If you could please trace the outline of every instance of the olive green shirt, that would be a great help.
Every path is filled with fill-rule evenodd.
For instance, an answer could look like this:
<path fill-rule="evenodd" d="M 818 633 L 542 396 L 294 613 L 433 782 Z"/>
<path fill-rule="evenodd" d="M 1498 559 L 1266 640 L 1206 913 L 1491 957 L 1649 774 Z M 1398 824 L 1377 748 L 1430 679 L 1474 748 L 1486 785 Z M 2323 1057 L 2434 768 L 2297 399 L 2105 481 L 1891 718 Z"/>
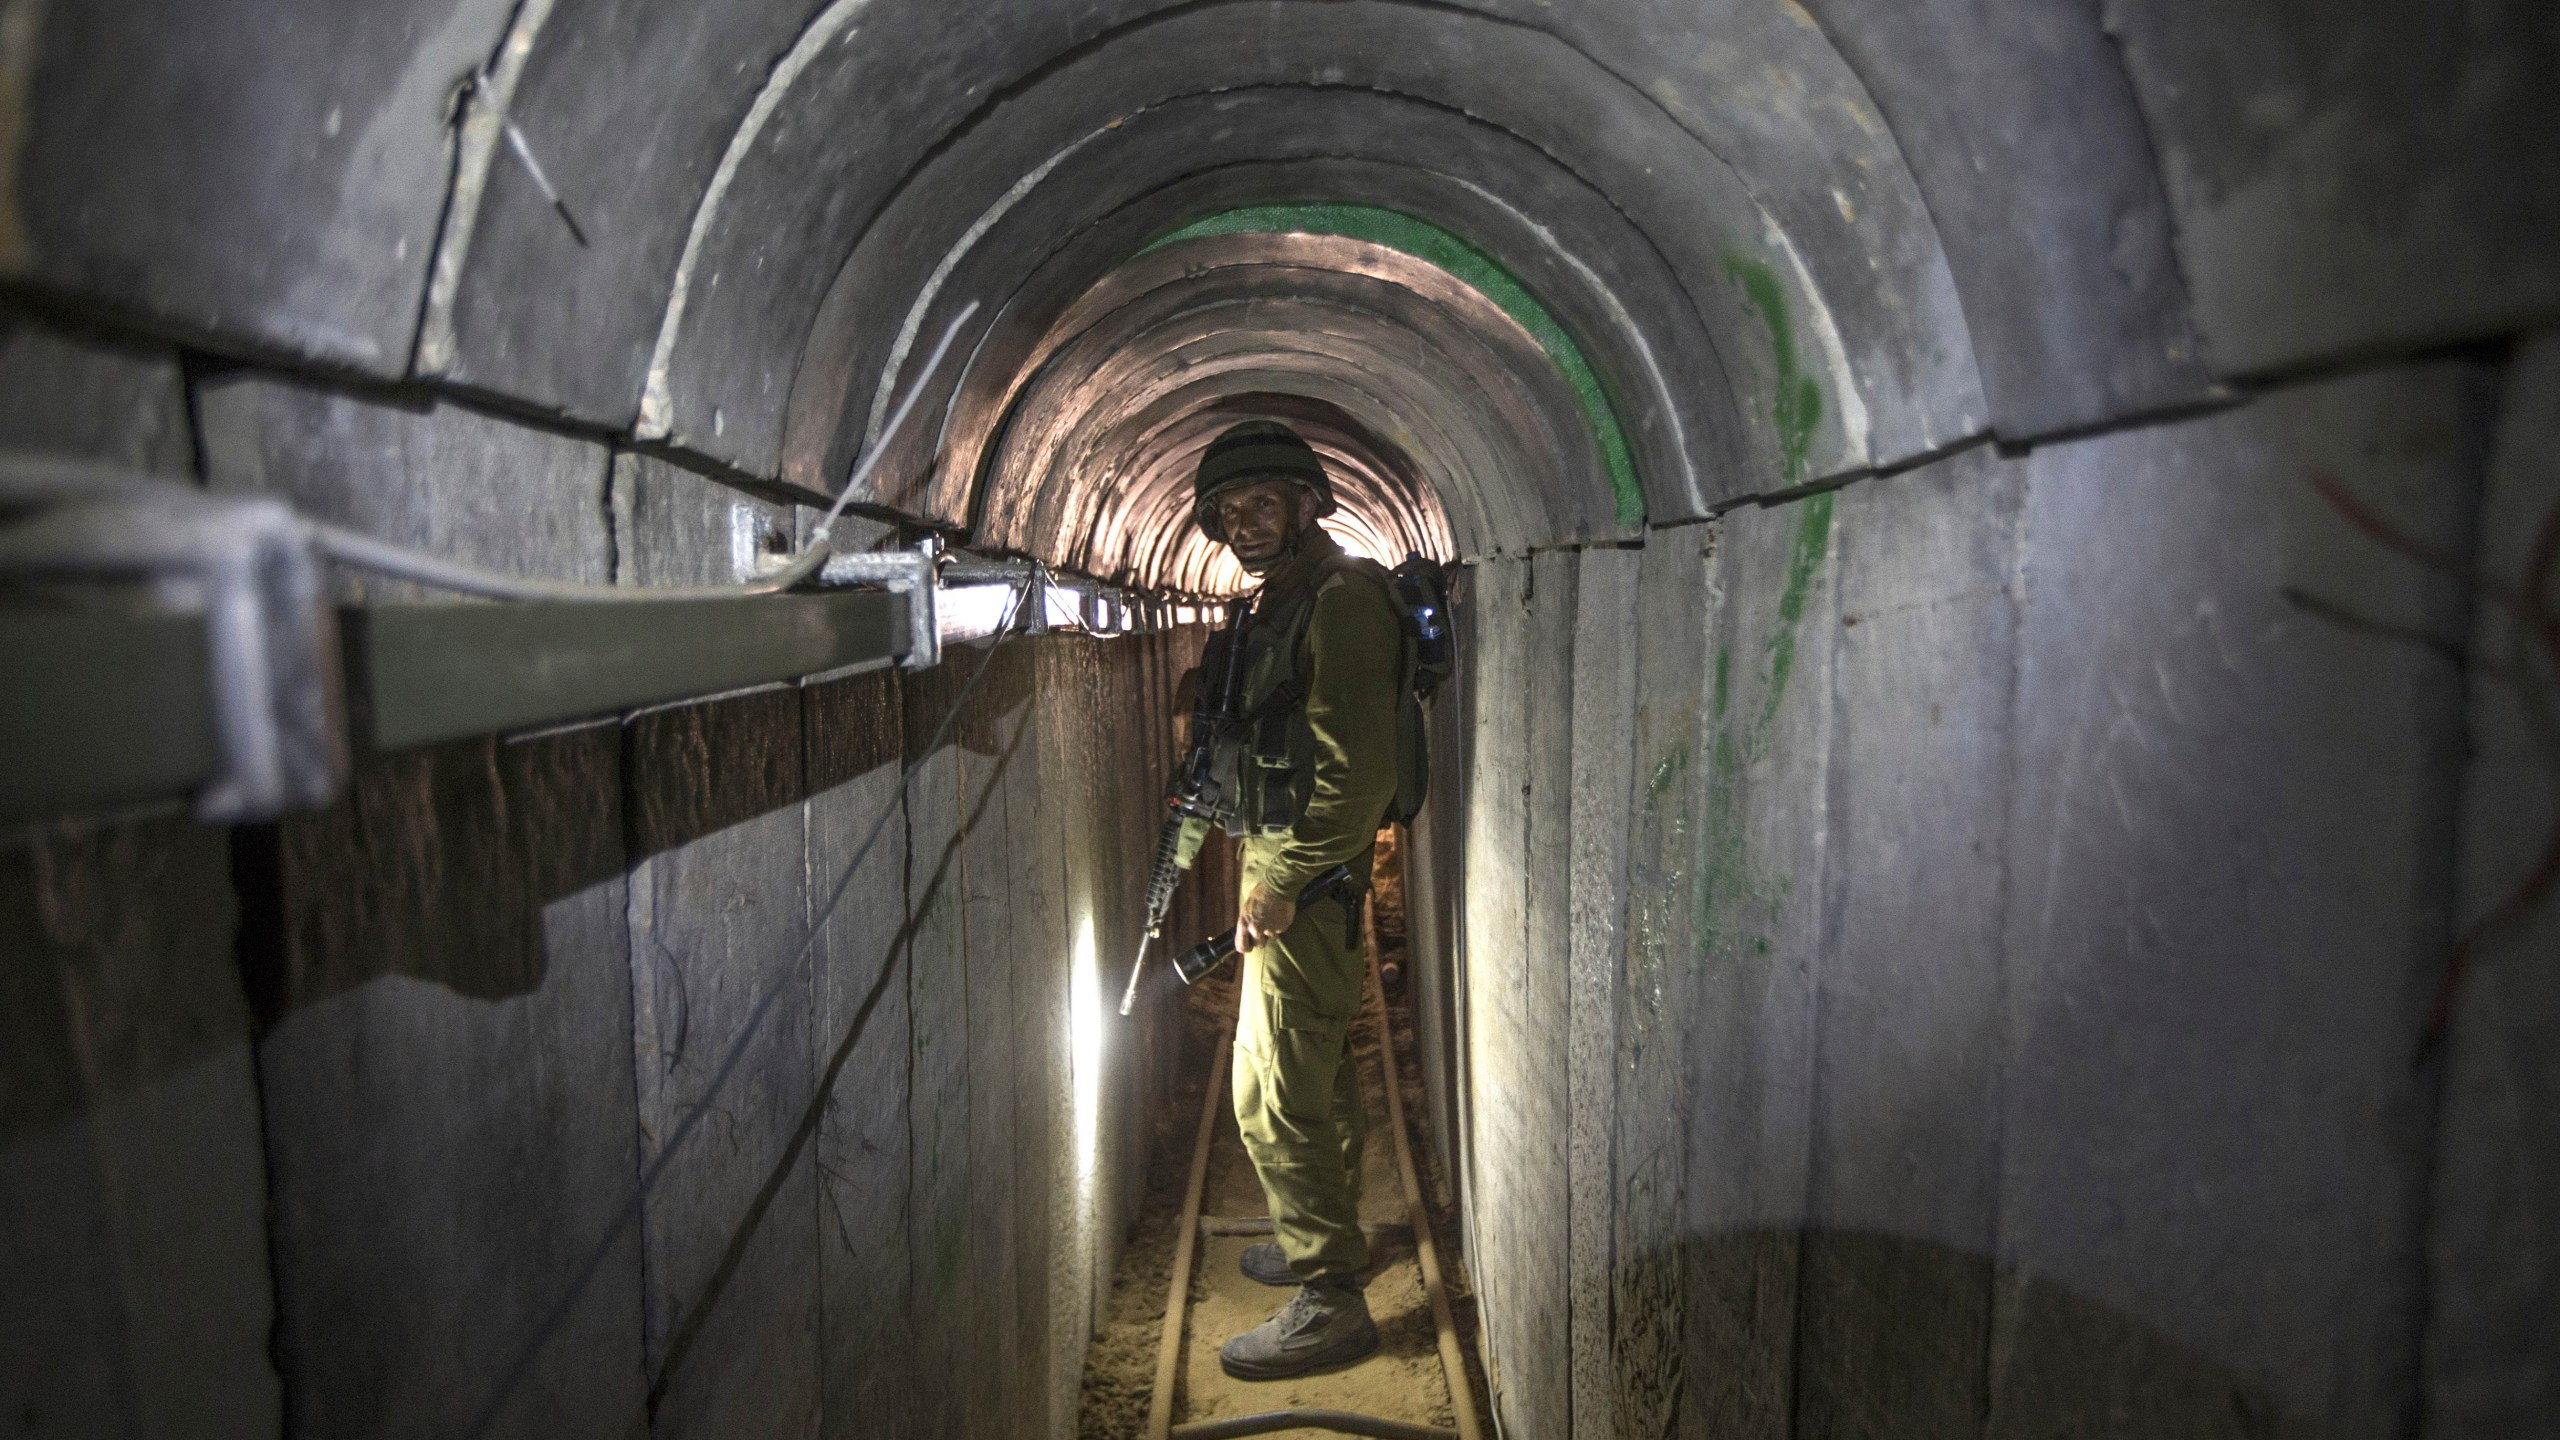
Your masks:
<path fill-rule="evenodd" d="M 1342 551 L 1320 527 L 1310 533 L 1288 565 L 1265 586 L 1264 595 L 1284 606 L 1296 590 L 1312 583 L 1320 586 L 1294 662 L 1305 690 L 1305 713 L 1313 738 L 1312 793 L 1303 812 L 1286 832 L 1249 837 L 1241 850 L 1245 890 L 1258 883 L 1292 898 L 1319 874 L 1359 859 L 1369 850 L 1397 787 L 1396 743 L 1404 632 L 1392 600 L 1372 577 L 1350 569 L 1324 573 L 1323 566 Z M 1248 696 L 1269 693 L 1265 676 L 1248 676 Z"/>

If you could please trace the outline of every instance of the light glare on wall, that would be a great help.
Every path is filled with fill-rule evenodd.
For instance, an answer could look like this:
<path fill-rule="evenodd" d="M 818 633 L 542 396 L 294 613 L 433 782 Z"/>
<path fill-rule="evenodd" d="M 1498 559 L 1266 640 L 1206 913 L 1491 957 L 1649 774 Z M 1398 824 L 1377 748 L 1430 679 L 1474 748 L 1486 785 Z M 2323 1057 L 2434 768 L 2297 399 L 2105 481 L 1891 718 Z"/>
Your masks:
<path fill-rule="evenodd" d="M 1015 586 L 1008 584 L 953 585 L 943 589 L 936 600 L 941 638 L 946 643 L 961 643 L 986 637 L 995 632 L 1015 605 Z"/>
<path fill-rule="evenodd" d="M 1093 922 L 1089 913 L 1079 918 L 1072 957 L 1070 1011 L 1070 1040 L 1078 1168 L 1080 1179 L 1089 1182 L 1095 1171 L 1098 1157 L 1098 1122 L 1105 1027 Z"/>

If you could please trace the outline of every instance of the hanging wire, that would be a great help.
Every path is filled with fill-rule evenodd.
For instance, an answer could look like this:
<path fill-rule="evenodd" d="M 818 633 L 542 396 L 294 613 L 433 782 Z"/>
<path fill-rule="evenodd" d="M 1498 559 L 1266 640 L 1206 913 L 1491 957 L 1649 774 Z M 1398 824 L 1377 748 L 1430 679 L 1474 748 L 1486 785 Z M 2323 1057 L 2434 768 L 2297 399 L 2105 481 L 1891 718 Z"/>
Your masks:
<path fill-rule="evenodd" d="M 778 570 L 743 583 L 702 586 L 621 586 L 516 576 L 434 556 L 324 522 L 307 522 L 316 547 L 328 558 L 353 567 L 451 592 L 510 601 L 638 602 L 747 597 L 779 593 L 803 581 L 823 566 L 829 552 L 815 543 Z"/>
<path fill-rule="evenodd" d="M 813 547 L 822 545 L 830 536 L 831 528 L 855 493 L 864 487 L 875 464 L 898 433 L 914 407 L 927 379 L 936 372 L 962 327 L 979 309 L 979 302 L 973 299 L 963 306 L 948 325 L 915 381 L 901 400 L 876 441 L 860 461 L 814 531 L 810 540 Z"/>
<path fill-rule="evenodd" d="M 779 569 L 740 583 L 706 586 L 625 586 L 523 577 L 438 557 L 325 522 L 306 521 L 315 545 L 331 559 L 350 566 L 447 591 L 504 600 L 618 603 L 749 597 L 781 593 L 816 575 L 830 555 L 830 529 L 892 444 L 965 325 L 980 307 L 973 299 L 953 317 L 879 437 L 859 461 L 802 550 Z"/>
<path fill-rule="evenodd" d="M 472 1437 L 486 1436 L 548 1342 L 562 1327 L 623 1235 L 638 1222 L 643 1205 L 706 1115 L 710 1113 L 781 995 L 806 978 L 801 974 L 827 924 L 892 817 L 898 811 L 915 776 L 941 746 L 1014 629 L 1024 597 L 1041 583 L 1043 571 L 1034 565 L 1018 581 L 989 648 L 913 762 L 902 771 L 897 784 L 818 909 L 783 975 L 761 995 L 700 1096 L 674 1127 L 597 1246 L 462 1433 Z"/>

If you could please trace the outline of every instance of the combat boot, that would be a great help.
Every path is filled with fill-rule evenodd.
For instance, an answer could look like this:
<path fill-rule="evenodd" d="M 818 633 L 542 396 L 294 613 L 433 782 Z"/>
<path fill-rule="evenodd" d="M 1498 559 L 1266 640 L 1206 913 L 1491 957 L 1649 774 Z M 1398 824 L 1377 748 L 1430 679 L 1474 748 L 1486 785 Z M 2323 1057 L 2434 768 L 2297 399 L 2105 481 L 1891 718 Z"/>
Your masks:
<path fill-rule="evenodd" d="M 1244 1380 L 1278 1380 L 1357 1360 L 1375 1351 L 1381 1343 L 1361 1290 L 1346 1281 L 1329 1279 L 1301 1286 L 1270 1320 L 1228 1341 L 1219 1354 L 1222 1368 L 1229 1376 Z"/>

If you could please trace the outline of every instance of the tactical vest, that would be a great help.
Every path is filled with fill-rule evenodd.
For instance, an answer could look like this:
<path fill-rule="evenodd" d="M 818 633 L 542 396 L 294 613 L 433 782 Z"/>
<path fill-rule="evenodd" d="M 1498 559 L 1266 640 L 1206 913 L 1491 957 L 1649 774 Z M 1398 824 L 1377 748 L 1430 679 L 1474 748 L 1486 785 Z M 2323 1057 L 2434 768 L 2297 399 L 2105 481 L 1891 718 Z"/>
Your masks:
<path fill-rule="evenodd" d="M 1375 562 L 1345 554 L 1328 560 L 1314 578 L 1270 617 L 1256 616 L 1245 634 L 1245 736 L 1239 767 L 1235 834 L 1268 835 L 1286 831 L 1304 814 L 1314 787 L 1314 736 L 1306 711 L 1307 694 L 1302 666 L 1305 637 L 1319 594 L 1336 584 L 1376 584 L 1400 621 L 1401 651 L 1396 684 L 1396 790 L 1383 819 L 1402 824 L 1417 815 L 1428 793 L 1427 724 L 1415 683 L 1420 637 L 1414 618 L 1389 571 Z"/>

